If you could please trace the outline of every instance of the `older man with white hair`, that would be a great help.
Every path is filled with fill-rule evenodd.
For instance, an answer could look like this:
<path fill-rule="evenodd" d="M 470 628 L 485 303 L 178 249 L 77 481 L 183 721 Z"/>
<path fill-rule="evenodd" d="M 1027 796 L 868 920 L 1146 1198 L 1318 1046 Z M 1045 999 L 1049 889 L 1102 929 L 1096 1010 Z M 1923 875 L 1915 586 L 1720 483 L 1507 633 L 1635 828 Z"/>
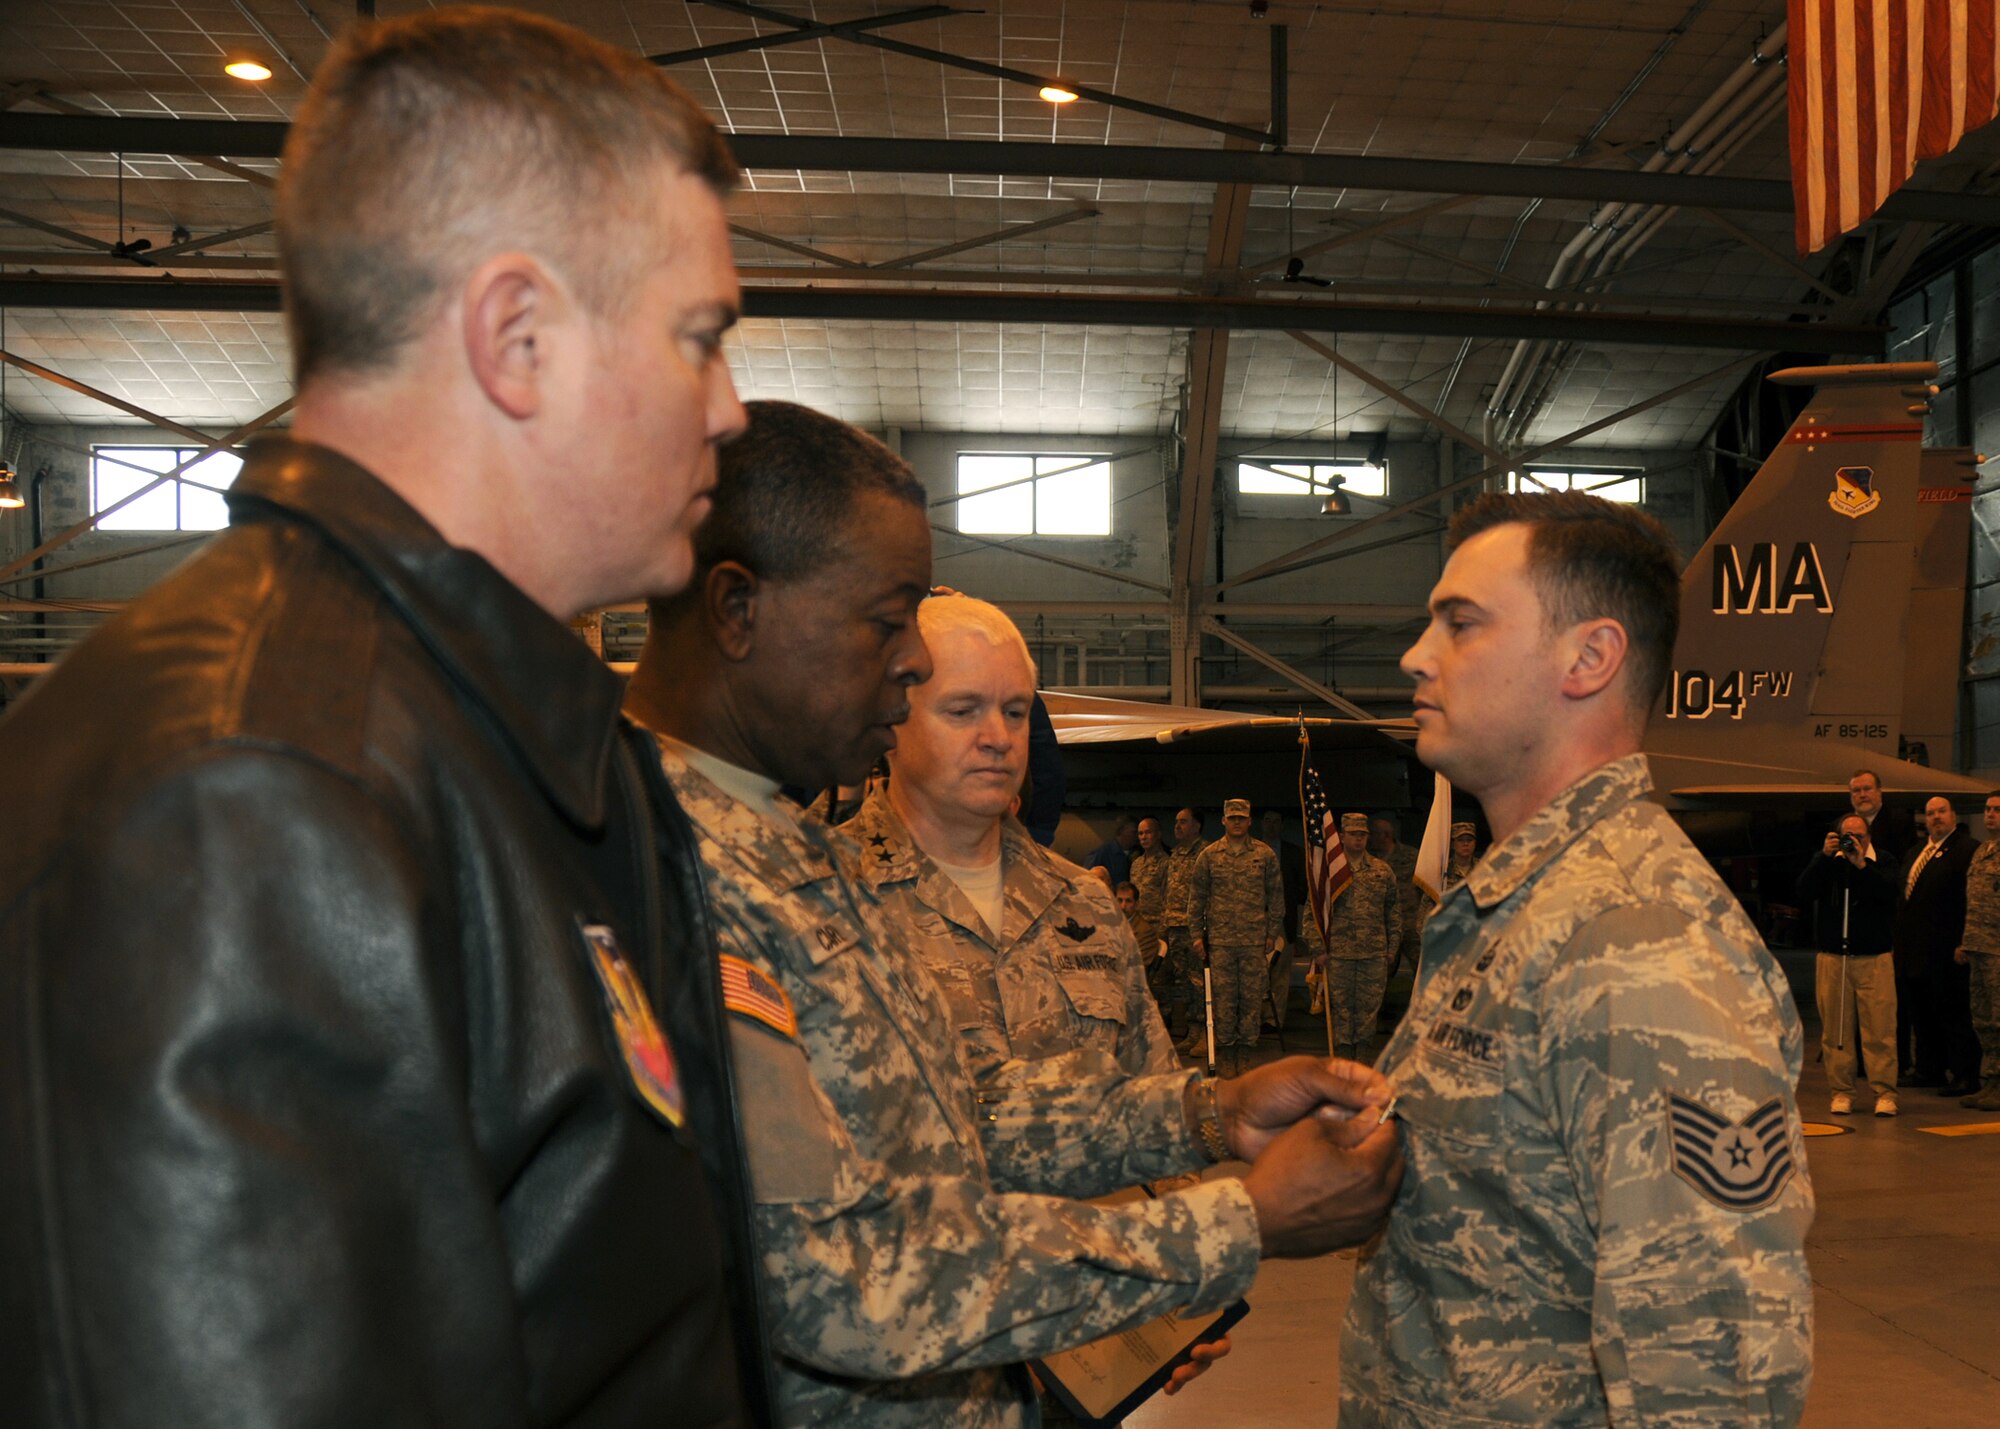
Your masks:
<path fill-rule="evenodd" d="M 912 690 L 912 713 L 889 757 L 891 776 L 843 829 L 869 849 L 868 880 L 923 945 L 925 962 L 952 1004 L 969 1070 L 977 1081 L 1011 1059 L 1039 1059 L 1081 1051 L 1103 1052 L 1127 1074 L 1178 1072 L 1180 1065 L 1149 990 L 1133 936 L 1109 889 L 1067 860 L 1036 844 L 1008 813 L 1026 772 L 1028 711 L 1035 689 L 1035 667 L 1019 630 L 999 608 L 975 598 L 949 594 L 924 601 L 918 619 L 935 668 L 931 680 Z"/>

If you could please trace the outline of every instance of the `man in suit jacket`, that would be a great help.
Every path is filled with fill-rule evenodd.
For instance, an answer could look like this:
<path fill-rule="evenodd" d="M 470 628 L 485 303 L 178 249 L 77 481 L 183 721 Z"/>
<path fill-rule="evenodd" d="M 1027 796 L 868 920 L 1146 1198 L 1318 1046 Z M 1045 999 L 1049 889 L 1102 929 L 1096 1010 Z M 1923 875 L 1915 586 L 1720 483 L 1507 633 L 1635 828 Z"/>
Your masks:
<path fill-rule="evenodd" d="M 1894 867 L 1901 863 L 1914 840 L 1913 823 L 1903 806 L 1885 811 L 1879 776 L 1873 770 L 1861 769 L 1852 773 L 1848 784 L 1851 807 L 1867 822 L 1871 847 L 1876 858 Z"/>
<path fill-rule="evenodd" d="M 1974 845 L 1946 799 L 1934 796 L 1924 807 L 1927 840 L 1909 851 L 1900 865 L 1894 944 L 1899 1006 L 1910 1005 L 1912 1042 L 1901 1049 L 1912 1074 L 1902 1080 L 1909 1086 L 1940 1086 L 1946 1094 L 1963 1095 L 1977 1080 L 1976 1061 L 1969 1068 L 1951 1036 L 1957 1003 L 1966 1005 L 1964 1020 L 1969 1020 L 1969 992 L 1952 955 L 1964 927 L 1966 873 Z"/>

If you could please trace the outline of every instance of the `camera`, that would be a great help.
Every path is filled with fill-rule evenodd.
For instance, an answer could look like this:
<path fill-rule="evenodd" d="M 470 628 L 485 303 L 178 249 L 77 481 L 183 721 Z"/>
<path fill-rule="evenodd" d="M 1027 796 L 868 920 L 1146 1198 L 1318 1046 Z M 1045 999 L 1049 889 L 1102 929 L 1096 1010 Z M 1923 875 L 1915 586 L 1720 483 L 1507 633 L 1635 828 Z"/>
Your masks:
<path fill-rule="evenodd" d="M 1842 854 L 1852 854 L 1858 849 L 1858 842 L 1853 835 L 1842 832 L 1837 832 L 1838 846 Z"/>

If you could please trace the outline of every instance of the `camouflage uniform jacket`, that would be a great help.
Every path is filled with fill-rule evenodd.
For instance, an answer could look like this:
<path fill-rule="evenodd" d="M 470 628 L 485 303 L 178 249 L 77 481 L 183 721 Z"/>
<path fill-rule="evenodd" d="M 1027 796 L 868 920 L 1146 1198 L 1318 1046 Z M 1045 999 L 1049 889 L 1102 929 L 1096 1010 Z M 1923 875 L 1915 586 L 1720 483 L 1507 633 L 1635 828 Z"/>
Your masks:
<path fill-rule="evenodd" d="M 1801 1416 L 1811 1369 L 1811 1284 L 1803 1245 L 1814 1207 L 1794 1097 L 1803 1039 L 1785 981 L 1738 905 L 1663 810 L 1650 802 L 1643 755 L 1605 764 L 1555 798 L 1483 859 L 1432 917 L 1412 1008 L 1378 1064 L 1398 1090 L 1407 1170 L 1384 1236 L 1363 1255 L 1345 1324 L 1341 1368 L 1341 1423 L 1351 1426 L 1793 1425 Z"/>
<path fill-rule="evenodd" d="M 1419 852 L 1417 848 L 1399 842 L 1382 860 L 1391 870 L 1397 886 L 1401 917 L 1400 927 L 1407 930 L 1417 925 L 1420 904 L 1427 901 L 1415 883 L 1416 868 Z M 1397 946 L 1393 939 L 1390 947 Z"/>
<path fill-rule="evenodd" d="M 1143 852 L 1134 856 L 1131 862 L 1130 879 L 1138 893 L 1138 914 L 1141 919 L 1157 927 L 1163 922 L 1169 886 L 1172 852 L 1163 847 L 1151 852 Z"/>
<path fill-rule="evenodd" d="M 732 1060 L 753 1188 L 761 1279 L 783 1424 L 902 1429 L 942 1425 L 1021 1429 L 1035 1420 L 1025 1384 L 1001 1367 L 1105 1335 L 1180 1306 L 1215 1310 L 1244 1293 L 1259 1263 L 1255 1212 L 1240 1182 L 1218 1181 L 1139 1205 L 1107 1208 L 994 1189 L 1045 1173 L 1058 1153 L 1080 1160 L 1132 1133 L 1114 1123 L 1029 1135 L 1069 1109 L 1059 1098 L 1013 1106 L 1002 1092 L 976 1099 L 958 1056 L 948 1008 L 912 952 L 885 934 L 878 906 L 851 874 L 860 854 L 836 831 L 786 818 L 781 824 L 722 790 L 670 748 L 662 750 L 667 775 L 698 831 L 705 886 L 729 995 Z"/>
<path fill-rule="evenodd" d="M 2000 837 L 1982 842 L 1974 852 L 1967 873 L 1967 908 L 1961 945 L 1971 952 L 1991 955 L 2000 954 Z"/>
<path fill-rule="evenodd" d="M 1187 1079 L 1147 987 L 1132 931 L 1099 880 L 1039 845 L 1011 818 L 1002 827 L 1003 928 L 990 930 L 959 886 L 918 848 L 883 788 L 876 790 L 842 831 L 862 848 L 861 877 L 884 909 L 897 936 L 916 951 L 943 993 L 959 1035 L 961 1053 L 976 1084 L 986 1084 L 1009 1060 L 1040 1060 L 1081 1051 L 1115 1062 L 1119 1073 L 1169 1075 L 1176 1100 Z M 1154 1176 L 1192 1169 L 1182 1164 Z"/>
<path fill-rule="evenodd" d="M 1189 901 L 1193 870 L 1200 853 L 1209 845 L 1199 836 L 1172 849 L 1167 866 L 1163 926 L 1168 929 L 1189 927 Z"/>
<path fill-rule="evenodd" d="M 1226 837 L 1208 845 L 1197 859 L 1190 880 L 1188 921 L 1192 935 L 1203 939 L 1208 947 L 1254 947 L 1267 951 L 1283 932 L 1283 900 L 1282 879 L 1277 857 L 1262 841 L 1247 836 L 1239 850 Z"/>
<path fill-rule="evenodd" d="M 1403 922 L 1402 891 L 1391 865 L 1366 851 L 1351 861 L 1352 881 L 1327 912 L 1327 949 L 1331 958 L 1347 960 L 1386 959 L 1400 944 Z"/>

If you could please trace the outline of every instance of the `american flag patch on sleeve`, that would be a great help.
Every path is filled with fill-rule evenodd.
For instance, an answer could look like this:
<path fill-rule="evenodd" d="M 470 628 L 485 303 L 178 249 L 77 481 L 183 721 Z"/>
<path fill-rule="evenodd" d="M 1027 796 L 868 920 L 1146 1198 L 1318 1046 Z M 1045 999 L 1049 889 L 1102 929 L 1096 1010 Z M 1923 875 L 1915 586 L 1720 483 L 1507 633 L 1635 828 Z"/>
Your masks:
<path fill-rule="evenodd" d="M 726 1007 L 730 1010 L 760 1022 L 787 1037 L 796 1038 L 798 1031 L 797 1019 L 790 997 L 773 978 L 743 959 L 725 954 L 720 957 L 722 991 Z"/>

